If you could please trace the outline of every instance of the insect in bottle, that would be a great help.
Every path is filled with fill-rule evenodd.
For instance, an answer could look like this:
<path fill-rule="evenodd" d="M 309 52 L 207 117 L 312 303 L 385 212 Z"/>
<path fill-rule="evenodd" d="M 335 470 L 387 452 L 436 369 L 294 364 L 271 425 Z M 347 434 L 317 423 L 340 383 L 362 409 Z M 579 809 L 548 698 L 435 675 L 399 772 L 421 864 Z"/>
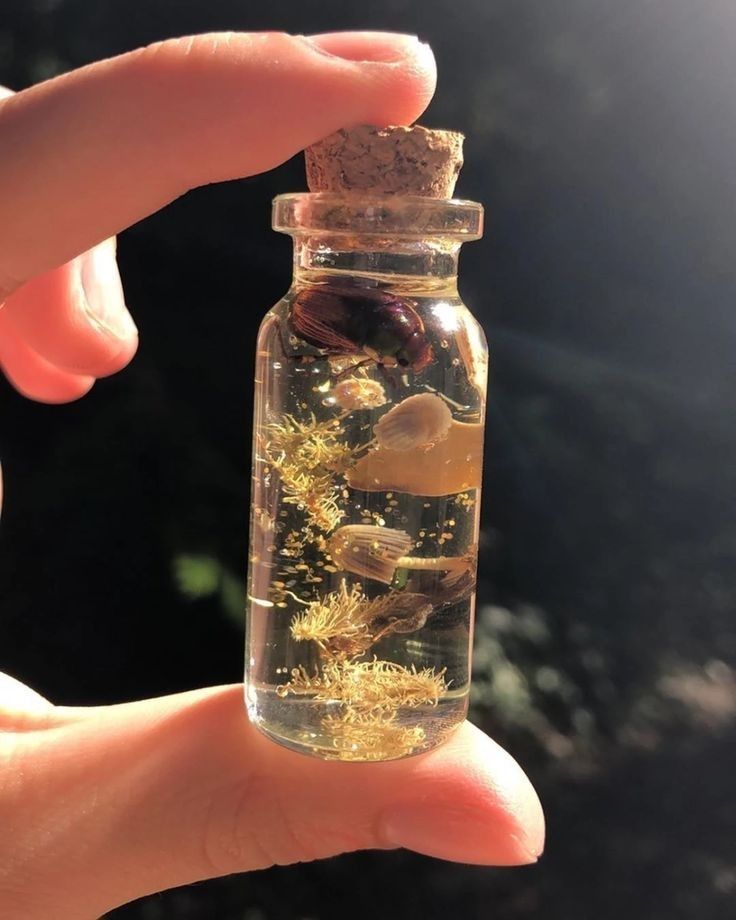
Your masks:
<path fill-rule="evenodd" d="M 424 323 L 415 309 L 407 300 L 389 292 L 342 283 L 338 285 L 327 283 L 311 285 L 300 290 L 291 305 L 289 324 L 294 334 L 326 355 L 364 355 L 381 367 L 400 367 L 420 372 L 435 358 L 425 330 Z"/>

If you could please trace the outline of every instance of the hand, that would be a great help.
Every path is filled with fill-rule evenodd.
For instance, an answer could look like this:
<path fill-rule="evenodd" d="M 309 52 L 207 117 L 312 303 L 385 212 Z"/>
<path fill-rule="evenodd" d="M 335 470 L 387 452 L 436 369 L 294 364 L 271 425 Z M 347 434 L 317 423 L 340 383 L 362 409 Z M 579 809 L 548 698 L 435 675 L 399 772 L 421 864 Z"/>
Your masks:
<path fill-rule="evenodd" d="M 501 865 L 532 863 L 542 850 L 544 830 L 541 808 L 531 785 L 515 762 L 483 734 L 466 723 L 442 748 L 404 761 L 366 766 L 316 761 L 271 744 L 246 722 L 241 686 L 196 691 L 162 699 L 89 709 L 55 707 L 13 678 L 0 675 L 0 901 L 3 918 L 90 918 L 147 893 L 209 877 L 367 848 L 405 847 L 450 860 Z M 111 236 L 196 185 L 262 172 L 341 126 L 362 122 L 407 124 L 420 115 L 433 93 L 435 74 L 430 50 L 409 37 L 375 33 L 349 33 L 303 38 L 280 35 L 209 35 L 166 42 L 91 66 L 0 101 L 0 301 L 0 363 L 20 392 L 51 403 L 83 396 L 97 378 L 122 369 L 136 351 L 137 333 L 125 306 Z"/>

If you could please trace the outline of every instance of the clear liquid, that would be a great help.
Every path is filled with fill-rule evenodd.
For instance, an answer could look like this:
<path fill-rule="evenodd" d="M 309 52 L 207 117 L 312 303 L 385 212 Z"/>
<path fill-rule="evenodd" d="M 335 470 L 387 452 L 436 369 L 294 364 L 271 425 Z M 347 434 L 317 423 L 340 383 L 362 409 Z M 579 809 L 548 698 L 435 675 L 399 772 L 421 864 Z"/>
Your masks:
<path fill-rule="evenodd" d="M 383 290 L 410 297 L 411 308 L 421 317 L 434 360 L 421 370 L 381 367 L 358 347 L 355 354 L 327 356 L 295 334 L 290 313 L 297 287 L 265 317 L 258 342 L 246 671 L 248 708 L 252 721 L 273 739 L 291 748 L 325 758 L 356 761 L 390 760 L 424 751 L 441 743 L 466 714 L 477 554 L 480 466 L 485 385 L 482 334 L 455 292 L 444 291 L 436 278 L 420 289 L 416 278 L 395 279 Z M 405 400 L 422 394 L 422 404 Z M 394 415 L 373 429 L 388 412 Z"/>

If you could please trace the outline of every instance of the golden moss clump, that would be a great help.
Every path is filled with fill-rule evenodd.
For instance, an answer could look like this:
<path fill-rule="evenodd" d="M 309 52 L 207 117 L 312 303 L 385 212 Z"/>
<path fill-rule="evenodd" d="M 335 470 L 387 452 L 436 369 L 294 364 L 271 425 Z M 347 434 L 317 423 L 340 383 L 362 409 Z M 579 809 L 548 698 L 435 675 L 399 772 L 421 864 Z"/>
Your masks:
<path fill-rule="evenodd" d="M 408 668 L 393 662 L 374 659 L 367 661 L 330 661 L 323 665 L 322 670 L 311 677 L 304 668 L 293 668 L 289 683 L 279 688 L 280 695 L 297 694 L 310 694 L 315 701 L 338 701 L 344 704 L 349 712 L 366 714 L 381 712 L 388 714 L 405 707 L 412 708 L 422 705 L 436 705 L 447 689 L 443 671 L 438 673 L 432 668 L 417 669 L 413 666 Z"/>
<path fill-rule="evenodd" d="M 322 725 L 327 734 L 331 736 L 336 753 L 334 758 L 343 761 L 381 761 L 400 758 L 412 753 L 422 747 L 426 739 L 426 731 L 420 726 L 406 726 L 398 723 L 396 711 L 389 714 L 373 712 L 366 714 L 347 709 L 340 715 L 328 716 L 322 720 Z"/>
<path fill-rule="evenodd" d="M 310 697 L 315 703 L 339 704 L 321 723 L 325 733 L 332 738 L 336 759 L 362 761 L 395 759 L 410 754 L 423 747 L 426 735 L 420 724 L 406 724 L 399 720 L 399 711 L 424 706 L 436 706 L 447 691 L 444 669 L 407 667 L 375 656 L 369 660 L 360 659 L 374 643 L 393 632 L 411 632 L 423 626 L 433 607 L 424 594 L 390 591 L 376 598 L 366 598 L 360 584 L 349 586 L 344 578 L 338 590 L 306 605 L 306 609 L 292 618 L 290 632 L 296 641 L 314 641 L 321 651 L 322 663 L 311 675 L 304 667 L 292 668 L 289 682 L 276 687 L 279 696 L 298 695 Z"/>
<path fill-rule="evenodd" d="M 339 590 L 328 595 L 324 598 L 309 604 L 307 610 L 293 618 L 290 629 L 293 638 L 298 641 L 310 640 L 316 642 L 323 651 L 337 654 L 339 650 L 334 647 L 337 641 L 341 649 L 349 649 L 353 655 L 366 650 L 373 640 L 369 632 L 365 608 L 367 603 L 363 596 L 361 586 L 357 584 L 348 589 L 344 579 Z"/>
<path fill-rule="evenodd" d="M 343 446 L 338 439 L 341 432 L 339 421 L 333 418 L 325 421 L 318 421 L 312 412 L 309 420 L 303 423 L 290 414 L 283 416 L 281 422 L 268 426 L 268 437 L 267 450 L 274 455 L 286 454 L 290 460 L 311 469 L 330 460 L 336 451 L 340 451 Z"/>
<path fill-rule="evenodd" d="M 282 484 L 284 503 L 296 505 L 305 514 L 308 523 L 325 532 L 331 532 L 339 523 L 345 514 L 338 506 L 339 489 L 335 482 L 335 475 L 347 468 L 353 455 L 352 449 L 340 440 L 342 430 L 337 419 L 318 421 L 313 413 L 305 423 L 285 414 L 280 423 L 267 426 L 268 438 L 265 445 L 265 459 L 279 474 Z"/>
<path fill-rule="evenodd" d="M 308 604 L 306 610 L 294 616 L 290 627 L 292 637 L 298 641 L 315 641 L 327 657 L 338 658 L 355 657 L 364 653 L 376 642 L 394 632 L 402 633 L 411 632 L 423 626 L 432 608 L 426 597 L 420 594 L 392 592 L 372 599 L 365 598 L 360 583 L 349 588 L 344 578 L 338 590 Z"/>
<path fill-rule="evenodd" d="M 337 503 L 339 493 L 331 475 L 320 475 L 313 472 L 300 470 L 286 460 L 280 465 L 273 459 L 272 464 L 280 473 L 282 479 L 283 503 L 292 504 L 305 513 L 310 525 L 328 533 L 338 526 L 345 513 Z"/>

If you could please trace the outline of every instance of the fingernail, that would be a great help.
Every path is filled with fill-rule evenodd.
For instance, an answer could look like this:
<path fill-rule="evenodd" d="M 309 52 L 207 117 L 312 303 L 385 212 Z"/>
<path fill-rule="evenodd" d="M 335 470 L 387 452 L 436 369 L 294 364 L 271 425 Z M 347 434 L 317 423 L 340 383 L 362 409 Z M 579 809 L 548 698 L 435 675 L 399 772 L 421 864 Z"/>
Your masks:
<path fill-rule="evenodd" d="M 390 846 L 404 848 L 437 858 L 473 864 L 504 866 L 529 865 L 537 862 L 539 854 L 506 828 L 496 826 L 490 822 L 480 820 L 472 811 L 461 809 L 436 808 L 429 805 L 405 805 L 394 809 L 384 815 L 380 823 L 380 830 L 385 843 Z"/>
<path fill-rule="evenodd" d="M 114 252 L 114 247 L 108 243 L 103 243 L 88 251 L 79 257 L 80 265 L 80 277 L 84 298 L 85 311 L 93 324 L 99 327 L 107 334 L 117 339 L 128 340 L 137 335 L 138 330 L 125 305 L 124 295 Z"/>
<path fill-rule="evenodd" d="M 420 42 L 417 36 L 399 33 L 362 31 L 360 32 L 339 32 L 325 33 L 309 36 L 299 36 L 314 49 L 327 56 L 360 63 L 396 63 L 416 55 L 423 49 L 429 48 Z"/>

